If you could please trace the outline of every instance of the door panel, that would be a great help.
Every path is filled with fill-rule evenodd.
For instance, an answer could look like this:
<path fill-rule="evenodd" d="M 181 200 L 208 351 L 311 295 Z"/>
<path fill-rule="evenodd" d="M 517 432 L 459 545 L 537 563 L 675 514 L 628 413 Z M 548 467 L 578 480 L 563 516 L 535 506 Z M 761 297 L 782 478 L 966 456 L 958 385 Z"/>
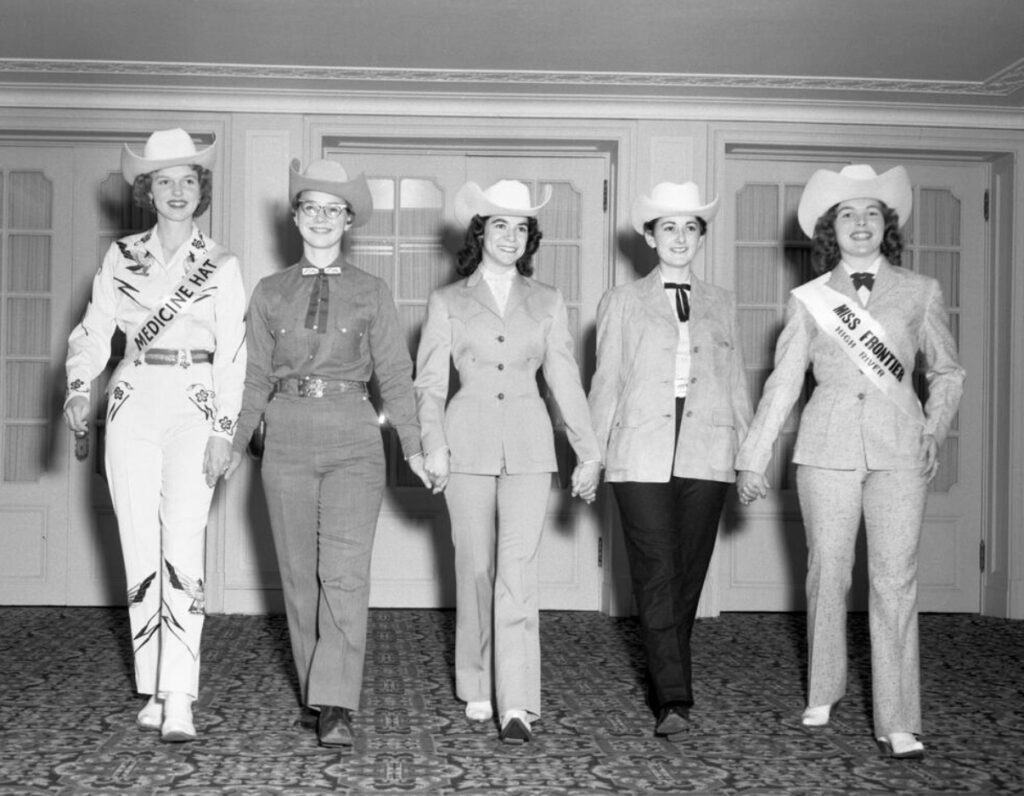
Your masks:
<path fill-rule="evenodd" d="M 843 162 L 729 159 L 726 170 L 725 207 L 718 229 L 722 249 L 730 252 L 751 395 L 756 402 L 773 365 L 774 348 L 789 291 L 813 276 L 809 241 L 796 224 L 795 211 L 805 182 L 817 168 L 841 169 Z M 942 285 L 962 363 L 985 362 L 983 347 L 985 237 L 980 205 L 987 178 L 985 166 L 914 163 L 906 164 L 915 190 L 914 214 L 904 227 L 904 267 L 935 277 Z M 963 401 L 941 455 L 942 466 L 930 489 L 919 562 L 920 604 L 922 610 L 976 612 L 980 606 L 980 573 L 978 567 L 981 510 L 982 428 L 980 384 L 969 373 Z M 722 610 L 802 610 L 805 606 L 803 585 L 806 551 L 791 456 L 801 409 L 813 385 L 809 376 L 807 389 L 782 430 L 767 475 L 773 488 L 768 498 L 738 512 L 736 530 L 723 539 L 719 554 L 720 605 Z M 867 597 L 863 532 L 859 544 L 851 607 L 865 610 Z M 888 169 L 897 163 L 872 161 L 877 171 Z M 970 265 L 970 271 L 961 271 L 960 262 Z"/>
<path fill-rule="evenodd" d="M 522 179 L 537 194 L 543 185 L 554 185 L 554 198 L 538 215 L 545 238 L 535 259 L 535 277 L 560 288 L 566 299 L 579 359 L 583 353 L 604 284 L 607 230 L 602 204 L 608 162 L 605 156 L 528 157 L 438 152 L 384 152 L 346 149 L 325 151 L 325 156 L 339 158 L 351 173 L 365 172 L 374 197 L 375 211 L 372 223 L 354 231 L 348 244 L 354 263 L 390 283 L 413 358 L 431 290 L 456 280 L 453 261 L 465 231 L 454 226 L 453 195 L 469 179 L 485 187 L 500 179 Z M 444 499 L 423 489 L 404 463 L 395 435 L 384 429 L 389 463 L 389 484 L 378 527 L 372 571 L 372 606 L 438 607 L 454 605 L 453 553 Z M 598 610 L 601 590 L 598 562 L 599 526 L 592 511 L 570 501 L 566 490 L 553 487 L 540 557 L 541 607 Z M 566 480 L 574 460 L 563 432 L 556 431 L 561 473 Z"/>
<path fill-rule="evenodd" d="M 62 604 L 65 599 L 65 579 L 67 567 L 68 490 L 67 485 L 71 438 L 61 419 L 64 380 L 63 358 L 70 298 L 72 149 L 65 147 L 22 147 L 0 146 L 0 383 L 0 544 L 0 604 Z"/>

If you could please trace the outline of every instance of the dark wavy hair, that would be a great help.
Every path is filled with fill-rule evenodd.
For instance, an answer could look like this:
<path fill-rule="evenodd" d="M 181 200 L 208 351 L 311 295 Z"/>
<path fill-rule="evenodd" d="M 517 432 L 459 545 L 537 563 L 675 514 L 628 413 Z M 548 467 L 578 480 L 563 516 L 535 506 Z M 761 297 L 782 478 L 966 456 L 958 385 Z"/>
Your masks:
<path fill-rule="evenodd" d="M 132 186 L 132 197 L 134 204 L 143 209 L 155 213 L 155 207 L 150 195 L 152 190 L 152 172 L 141 174 L 136 177 Z M 212 196 L 212 170 L 193 164 L 190 166 L 198 176 L 200 191 L 200 198 L 196 209 L 193 214 L 194 219 L 200 216 L 210 207 Z"/>
<path fill-rule="evenodd" d="M 456 254 L 457 265 L 456 272 L 461 277 L 469 276 L 476 270 L 482 260 L 484 232 L 488 218 L 475 215 L 466 229 L 463 247 Z M 527 240 L 524 252 L 516 263 L 516 270 L 524 276 L 531 276 L 534 270 L 530 260 L 538 249 L 543 236 L 536 218 L 527 216 Z"/>
<path fill-rule="evenodd" d="M 816 223 L 812 240 L 813 244 L 813 263 L 816 273 L 820 275 L 835 268 L 843 258 L 836 238 L 834 225 L 838 212 L 838 203 L 820 216 Z M 903 237 L 899 229 L 899 220 L 898 213 L 883 202 L 879 202 L 882 212 L 885 226 L 880 251 L 890 264 L 897 266 L 901 265 L 901 256 L 904 245 Z"/>
<path fill-rule="evenodd" d="M 660 217 L 649 220 L 643 224 L 643 228 L 644 232 L 654 235 L 655 226 Z M 699 226 L 701 236 L 705 235 L 707 231 L 708 225 L 707 221 L 703 218 L 699 216 L 695 216 Z"/>

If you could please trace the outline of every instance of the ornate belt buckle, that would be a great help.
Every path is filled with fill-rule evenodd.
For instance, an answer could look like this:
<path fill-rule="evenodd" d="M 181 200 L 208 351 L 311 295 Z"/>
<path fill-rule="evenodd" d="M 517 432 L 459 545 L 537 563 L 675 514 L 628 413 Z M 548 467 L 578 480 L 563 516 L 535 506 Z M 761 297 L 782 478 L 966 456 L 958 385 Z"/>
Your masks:
<path fill-rule="evenodd" d="M 185 349 L 178 349 L 176 352 L 176 364 L 183 368 L 187 368 L 192 364 L 190 351 Z"/>
<path fill-rule="evenodd" d="M 322 398 L 324 394 L 325 386 L 324 380 L 319 377 L 302 377 L 299 382 L 298 390 L 301 397 Z"/>

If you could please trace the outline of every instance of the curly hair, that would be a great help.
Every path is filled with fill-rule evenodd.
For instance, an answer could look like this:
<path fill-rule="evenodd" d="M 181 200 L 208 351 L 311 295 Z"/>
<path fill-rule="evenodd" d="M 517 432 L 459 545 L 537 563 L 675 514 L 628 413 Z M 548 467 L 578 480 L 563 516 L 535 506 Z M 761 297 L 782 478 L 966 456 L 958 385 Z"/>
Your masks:
<path fill-rule="evenodd" d="M 813 244 L 813 263 L 816 273 L 820 275 L 833 269 L 841 261 L 842 256 L 835 233 L 835 222 L 838 212 L 838 204 L 831 207 L 819 217 L 816 223 L 812 240 Z M 904 245 L 903 237 L 899 229 L 899 220 L 898 213 L 883 202 L 879 202 L 882 212 L 885 226 L 880 251 L 890 264 L 897 266 L 901 265 L 901 256 Z"/>
<path fill-rule="evenodd" d="M 456 272 L 461 277 L 469 276 L 478 268 L 483 256 L 483 239 L 487 220 L 491 216 L 483 217 L 475 215 L 466 229 L 463 247 L 456 254 L 457 265 Z M 524 253 L 516 263 L 516 270 L 524 276 L 531 276 L 534 270 L 530 260 L 538 249 L 543 236 L 536 218 L 527 216 L 527 240 Z"/>
<path fill-rule="evenodd" d="M 643 228 L 644 233 L 648 233 L 654 236 L 655 226 L 659 218 L 654 218 L 644 223 Z M 695 218 L 698 223 L 700 231 L 700 236 L 704 236 L 707 232 L 708 224 L 706 220 L 698 215 L 693 218 Z"/>
<path fill-rule="evenodd" d="M 153 172 L 137 175 L 132 186 L 132 198 L 135 205 L 143 209 L 155 213 L 155 207 L 151 197 Z M 193 214 L 194 219 L 200 216 L 209 208 L 212 198 L 212 171 L 204 167 L 192 164 L 191 167 L 199 178 L 200 198 L 196 209 Z"/>

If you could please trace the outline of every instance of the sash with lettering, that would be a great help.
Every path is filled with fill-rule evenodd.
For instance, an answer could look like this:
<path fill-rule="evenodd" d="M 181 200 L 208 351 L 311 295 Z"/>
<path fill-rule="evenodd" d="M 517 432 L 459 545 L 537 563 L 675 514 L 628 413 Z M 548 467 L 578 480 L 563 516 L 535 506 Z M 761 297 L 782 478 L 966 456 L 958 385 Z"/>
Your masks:
<path fill-rule="evenodd" d="M 805 306 L 823 333 L 834 339 L 863 374 L 908 417 L 919 423 L 924 423 L 923 410 L 912 384 L 912 371 L 902 362 L 889 342 L 884 328 L 866 309 L 826 284 L 831 274 L 827 273 L 790 291 Z"/>
<path fill-rule="evenodd" d="M 210 296 L 203 289 L 227 258 L 228 251 L 217 243 L 207 250 L 205 238 L 200 235 L 192 240 L 188 257 L 194 264 L 186 273 L 180 283 L 162 299 L 150 314 L 139 325 L 134 335 L 128 340 L 127 349 L 123 362 L 137 361 L 144 350 L 152 345 L 173 321 L 192 304 Z"/>

